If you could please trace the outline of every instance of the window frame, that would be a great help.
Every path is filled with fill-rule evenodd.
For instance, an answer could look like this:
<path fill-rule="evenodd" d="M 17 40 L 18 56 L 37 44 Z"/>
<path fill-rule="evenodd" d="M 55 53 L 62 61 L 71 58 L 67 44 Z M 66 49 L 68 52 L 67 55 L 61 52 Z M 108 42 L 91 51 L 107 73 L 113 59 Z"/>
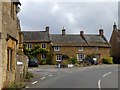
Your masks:
<path fill-rule="evenodd" d="M 54 46 L 54 51 L 60 51 L 60 47 L 58 46 Z"/>
<path fill-rule="evenodd" d="M 9 48 L 7 50 L 7 69 L 8 71 L 12 71 L 13 69 L 13 49 Z"/>
<path fill-rule="evenodd" d="M 46 49 L 46 43 L 42 43 L 41 46 L 42 49 Z"/>
<path fill-rule="evenodd" d="M 28 49 L 31 49 L 32 48 L 32 44 L 30 43 L 28 43 L 27 46 Z"/>
<path fill-rule="evenodd" d="M 10 69 L 12 72 L 13 64 L 12 66 L 13 62 L 13 51 L 14 50 L 10 49 Z"/>
<path fill-rule="evenodd" d="M 80 53 L 82 54 L 77 54 L 77 59 L 78 61 L 82 61 L 85 57 L 85 54 L 84 54 Z M 82 56 L 79 56 L 80 55 Z"/>
<path fill-rule="evenodd" d="M 46 54 L 41 54 L 41 58 L 42 60 L 46 60 L 47 56 L 46 58 Z"/>
<path fill-rule="evenodd" d="M 62 61 L 62 56 L 63 55 L 60 54 L 56 55 L 56 61 Z"/>
<path fill-rule="evenodd" d="M 78 51 L 83 51 L 84 50 L 83 47 L 78 47 Z"/>
<path fill-rule="evenodd" d="M 9 49 L 7 49 L 7 70 L 9 71 L 10 60 L 10 56 Z"/>
<path fill-rule="evenodd" d="M 15 6 L 14 2 L 11 2 L 11 16 L 13 19 L 14 21 L 15 19 L 15 14 L 16 10 L 15 12 Z"/>

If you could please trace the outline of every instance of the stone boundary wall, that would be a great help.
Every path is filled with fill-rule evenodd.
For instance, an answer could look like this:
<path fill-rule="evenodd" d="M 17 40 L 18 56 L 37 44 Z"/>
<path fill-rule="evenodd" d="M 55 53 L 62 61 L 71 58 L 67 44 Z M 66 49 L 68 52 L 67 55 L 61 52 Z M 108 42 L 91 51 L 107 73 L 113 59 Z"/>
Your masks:
<path fill-rule="evenodd" d="M 24 55 L 17 55 L 17 60 L 16 73 L 16 78 L 15 82 L 18 83 L 21 81 L 23 81 L 23 77 L 26 73 L 28 70 L 28 57 Z"/>

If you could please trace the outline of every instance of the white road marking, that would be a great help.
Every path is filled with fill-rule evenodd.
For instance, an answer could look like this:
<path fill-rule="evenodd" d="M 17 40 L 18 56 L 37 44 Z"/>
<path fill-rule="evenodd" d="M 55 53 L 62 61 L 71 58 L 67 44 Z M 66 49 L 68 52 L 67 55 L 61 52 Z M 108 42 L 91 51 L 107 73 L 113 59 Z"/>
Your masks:
<path fill-rule="evenodd" d="M 104 77 L 108 75 L 112 73 L 110 72 L 107 73 L 102 76 Z"/>
<path fill-rule="evenodd" d="M 39 81 L 36 81 L 31 84 L 35 84 Z"/>
<path fill-rule="evenodd" d="M 99 90 L 101 90 L 101 80 L 98 81 L 98 86 Z"/>
<path fill-rule="evenodd" d="M 45 79 L 47 77 L 42 77 L 41 80 Z"/>
<path fill-rule="evenodd" d="M 52 74 L 48 76 L 50 76 L 50 77 L 54 75 Z"/>

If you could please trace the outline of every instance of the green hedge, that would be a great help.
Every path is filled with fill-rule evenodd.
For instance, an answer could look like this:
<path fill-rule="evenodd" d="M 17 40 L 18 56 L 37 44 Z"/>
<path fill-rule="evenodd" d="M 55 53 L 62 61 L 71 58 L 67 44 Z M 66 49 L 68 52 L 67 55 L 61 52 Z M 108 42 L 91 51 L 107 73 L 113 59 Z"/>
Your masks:
<path fill-rule="evenodd" d="M 70 62 L 73 64 L 79 63 L 78 62 L 76 57 L 73 57 L 69 59 L 69 63 Z"/>
<path fill-rule="evenodd" d="M 102 60 L 102 63 L 107 64 L 113 64 L 113 58 L 111 57 L 107 58 L 103 58 Z"/>
<path fill-rule="evenodd" d="M 42 60 L 41 63 L 42 65 L 46 65 L 46 60 Z"/>

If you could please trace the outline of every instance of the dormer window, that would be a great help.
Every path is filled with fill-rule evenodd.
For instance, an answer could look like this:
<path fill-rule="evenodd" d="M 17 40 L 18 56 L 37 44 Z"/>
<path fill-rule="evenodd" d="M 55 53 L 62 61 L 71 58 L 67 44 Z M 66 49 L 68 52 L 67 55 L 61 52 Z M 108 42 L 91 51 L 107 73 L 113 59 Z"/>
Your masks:
<path fill-rule="evenodd" d="M 60 51 L 60 47 L 59 46 L 55 46 L 54 49 L 54 51 Z"/>
<path fill-rule="evenodd" d="M 83 51 L 83 47 L 78 47 L 78 51 Z"/>
<path fill-rule="evenodd" d="M 42 47 L 41 45 L 42 49 L 46 49 L 46 43 L 42 43 Z"/>

